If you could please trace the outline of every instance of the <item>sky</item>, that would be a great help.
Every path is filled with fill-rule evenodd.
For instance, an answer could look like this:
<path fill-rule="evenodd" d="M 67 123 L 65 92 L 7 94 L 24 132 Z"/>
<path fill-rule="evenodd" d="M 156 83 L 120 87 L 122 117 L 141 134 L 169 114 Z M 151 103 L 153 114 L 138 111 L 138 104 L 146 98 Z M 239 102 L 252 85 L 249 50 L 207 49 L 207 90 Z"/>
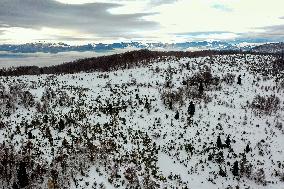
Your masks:
<path fill-rule="evenodd" d="M 263 39 L 271 41 L 284 41 L 284 0 L 0 0 L 0 44 L 17 44 L 42 41 L 49 42 L 65 42 L 71 44 L 126 42 L 132 41 L 173 43 L 177 42 L 211 40 L 240 40 Z"/>

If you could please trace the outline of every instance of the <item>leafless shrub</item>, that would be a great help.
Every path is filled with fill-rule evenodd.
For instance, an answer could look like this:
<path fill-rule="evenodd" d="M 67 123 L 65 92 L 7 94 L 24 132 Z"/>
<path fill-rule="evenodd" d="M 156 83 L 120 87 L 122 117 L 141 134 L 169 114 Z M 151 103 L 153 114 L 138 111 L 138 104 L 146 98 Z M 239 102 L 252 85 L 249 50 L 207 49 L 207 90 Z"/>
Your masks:
<path fill-rule="evenodd" d="M 262 168 L 258 169 L 254 174 L 253 172 L 253 178 L 257 184 L 263 184 L 261 185 L 265 186 L 267 182 L 266 180 L 265 173 L 263 169 L 264 168 Z"/>
<path fill-rule="evenodd" d="M 185 86 L 184 95 L 186 99 L 188 99 L 193 100 L 191 99 L 199 100 L 203 100 L 205 103 L 206 104 L 212 101 L 212 97 L 211 97 L 207 94 L 206 93 L 200 94 L 200 93 L 198 89 L 198 87 L 194 86 L 193 87 L 187 86 L 186 88 Z"/>
<path fill-rule="evenodd" d="M 71 100 L 68 94 L 64 91 L 59 91 L 58 95 L 59 95 L 57 99 L 56 98 L 56 103 L 57 103 L 61 106 L 70 106 L 71 104 Z"/>
<path fill-rule="evenodd" d="M 284 79 L 282 79 L 279 83 L 279 88 L 284 89 Z"/>
<path fill-rule="evenodd" d="M 40 183 L 43 182 L 42 177 L 45 172 L 45 169 L 43 164 L 38 163 L 27 153 L 17 153 L 13 147 L 4 144 L 0 144 L 0 181 L 2 188 L 39 188 Z M 22 148 L 22 152 L 27 150 L 32 146 L 29 142 L 26 147 Z"/>
<path fill-rule="evenodd" d="M 249 162 L 247 161 L 246 156 L 243 156 L 243 157 L 240 162 L 240 175 L 244 177 L 251 178 L 252 176 L 253 169 L 253 165 Z"/>
<path fill-rule="evenodd" d="M 231 73 L 227 73 L 227 74 L 223 76 L 222 81 L 229 85 L 232 85 L 235 81 L 235 79 L 236 75 Z"/>
<path fill-rule="evenodd" d="M 254 111 L 255 109 L 255 113 L 259 113 L 257 112 L 263 113 L 267 115 L 271 115 L 274 111 L 275 112 L 279 109 L 280 105 L 280 99 L 274 95 L 266 96 L 266 97 L 258 95 L 256 96 L 255 96 L 250 106 Z"/>
<path fill-rule="evenodd" d="M 149 174 L 145 174 L 143 177 L 142 183 L 143 187 L 143 188 L 147 189 L 145 188 L 159 188 L 159 185 L 152 179 L 151 178 Z"/>
<path fill-rule="evenodd" d="M 279 176 L 281 182 L 284 182 L 284 172 L 282 173 L 280 173 Z"/>
<path fill-rule="evenodd" d="M 16 97 L 22 94 L 24 89 L 26 88 L 26 84 L 16 83 L 18 84 L 15 84 L 11 86 L 10 87 L 10 94 Z"/>
<path fill-rule="evenodd" d="M 34 96 L 28 91 L 24 91 L 21 95 L 21 102 L 24 106 L 24 107 L 28 108 L 26 107 L 31 107 L 35 105 L 35 103 Z"/>
<path fill-rule="evenodd" d="M 137 172 L 135 168 L 133 167 L 129 167 L 125 170 L 124 174 L 125 178 L 129 181 L 130 185 L 134 186 L 135 187 L 139 186 L 139 182 L 138 177 L 136 172 Z"/>
<path fill-rule="evenodd" d="M 184 96 L 184 91 L 181 89 L 180 89 L 176 91 L 170 90 L 164 90 L 160 92 L 161 96 L 161 99 L 166 107 L 170 109 L 173 109 L 173 106 L 177 104 L 183 105 L 184 103 L 183 94 Z"/>
<path fill-rule="evenodd" d="M 193 77 L 188 78 L 187 83 L 190 85 L 197 85 L 201 83 L 199 82 L 203 82 L 206 86 L 212 85 L 216 85 L 219 81 L 219 78 L 215 76 L 212 75 L 212 71 L 209 67 L 205 66 L 204 68 L 200 70 L 192 76 Z"/>
<path fill-rule="evenodd" d="M 12 95 L 9 90 L 5 90 L 5 88 L 2 88 L 4 89 L 0 91 L 0 115 L 5 115 L 7 116 L 11 114 L 15 111 L 16 107 L 15 102 L 16 104 L 17 98 L 18 97 L 14 94 Z"/>
<path fill-rule="evenodd" d="M 49 102 L 45 100 L 46 101 L 41 102 L 43 103 L 37 102 L 35 105 L 36 110 L 40 113 L 47 114 L 51 112 L 51 108 Z"/>
<path fill-rule="evenodd" d="M 46 87 L 48 88 L 45 88 L 45 90 L 42 96 L 41 101 L 48 100 L 48 101 L 54 99 L 55 99 L 56 95 L 55 91 L 51 88 L 50 87 Z"/>
<path fill-rule="evenodd" d="M 275 127 L 279 129 L 280 130 L 284 129 L 283 128 L 283 123 L 278 120 L 277 121 Z"/>

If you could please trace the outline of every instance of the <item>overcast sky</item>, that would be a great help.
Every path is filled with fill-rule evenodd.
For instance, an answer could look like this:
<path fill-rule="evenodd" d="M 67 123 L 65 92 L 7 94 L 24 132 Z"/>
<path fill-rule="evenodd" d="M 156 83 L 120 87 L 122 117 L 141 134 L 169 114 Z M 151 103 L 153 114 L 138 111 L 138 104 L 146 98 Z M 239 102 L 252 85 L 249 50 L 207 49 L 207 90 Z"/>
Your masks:
<path fill-rule="evenodd" d="M 88 43 L 131 41 L 160 42 L 174 42 L 204 40 L 264 39 L 274 41 L 283 41 L 284 37 L 284 0 L 55 0 L 0 0 L 0 43 L 21 43 L 42 41 L 53 42 L 63 42 L 79 44 Z"/>

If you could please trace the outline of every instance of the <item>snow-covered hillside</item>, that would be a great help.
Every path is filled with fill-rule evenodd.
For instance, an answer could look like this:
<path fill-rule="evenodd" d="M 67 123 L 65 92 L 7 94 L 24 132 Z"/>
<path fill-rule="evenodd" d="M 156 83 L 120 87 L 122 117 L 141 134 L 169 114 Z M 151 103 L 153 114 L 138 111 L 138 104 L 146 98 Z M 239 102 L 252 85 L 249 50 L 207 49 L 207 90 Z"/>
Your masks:
<path fill-rule="evenodd" d="M 219 56 L 196 58 L 182 58 L 168 57 L 154 61 L 147 66 L 109 72 L 82 73 L 65 75 L 50 75 L 7 77 L 0 77 L 0 96 L 0 185 L 6 188 L 18 187 L 43 188 L 188 188 L 198 189 L 209 188 L 248 188 L 257 189 L 266 188 L 283 189 L 284 183 L 284 78 L 273 71 L 272 65 L 273 57 L 260 55 L 217 55 Z"/>
<path fill-rule="evenodd" d="M 278 42 L 280 43 L 267 43 L 257 46 L 253 47 L 252 50 L 254 52 L 260 52 L 275 53 L 283 53 L 284 47 L 284 43 L 282 42 Z"/>

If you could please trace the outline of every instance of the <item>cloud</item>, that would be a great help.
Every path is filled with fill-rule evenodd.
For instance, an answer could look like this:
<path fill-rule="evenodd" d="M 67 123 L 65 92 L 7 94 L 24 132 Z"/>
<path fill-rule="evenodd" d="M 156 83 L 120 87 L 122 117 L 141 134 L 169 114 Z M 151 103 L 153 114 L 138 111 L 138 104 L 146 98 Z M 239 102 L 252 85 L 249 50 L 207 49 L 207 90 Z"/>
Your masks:
<path fill-rule="evenodd" d="M 284 25 L 272 25 L 274 26 L 263 27 L 258 29 L 263 29 L 263 31 L 256 33 L 254 33 L 254 35 L 260 37 L 269 39 L 274 40 L 283 41 L 284 39 Z"/>
<path fill-rule="evenodd" d="M 283 37 L 283 31 L 284 19 L 283 10 L 281 5 L 283 0 L 272 0 L 268 1 L 250 0 L 151 0 L 142 1 L 138 0 L 26 0 L 0 0 L 0 41 L 4 42 L 13 41 L 17 43 L 32 40 L 37 41 L 36 39 L 51 41 L 60 41 L 69 42 L 69 40 L 75 41 L 104 42 L 139 40 L 140 41 L 149 41 L 175 42 L 172 40 L 187 40 L 220 38 L 221 39 L 235 38 L 239 36 L 251 36 L 255 35 Z"/>
<path fill-rule="evenodd" d="M 150 0 L 149 4 L 153 5 L 158 6 L 166 4 L 171 4 L 177 2 L 177 0 Z"/>
<path fill-rule="evenodd" d="M 152 14 L 150 13 L 120 14 L 111 14 L 108 10 L 122 6 L 121 4 L 113 3 L 100 3 L 78 4 L 65 4 L 51 0 L 1 0 L 0 5 L 0 24 L 9 24 L 10 27 L 15 27 L 39 29 L 46 27 L 50 28 L 67 29 L 85 33 L 94 34 L 97 36 L 107 37 L 116 36 L 126 36 L 131 33 L 134 33 L 139 30 L 145 30 L 156 27 L 157 23 L 145 20 L 144 17 Z"/>
<path fill-rule="evenodd" d="M 226 31 L 209 31 L 205 32 L 188 32 L 178 33 L 174 33 L 175 35 L 182 36 L 192 36 L 207 35 L 214 34 L 218 34 L 229 33 Z"/>
<path fill-rule="evenodd" d="M 161 24 L 160 31 L 162 33 L 167 33 L 171 34 L 182 33 L 192 33 L 196 32 L 197 36 L 199 31 L 204 33 L 212 31 L 225 31 L 223 35 L 226 39 L 230 37 L 234 38 L 240 35 L 253 32 L 260 32 L 254 27 L 265 27 L 273 25 L 279 25 L 284 24 L 284 20 L 279 18 L 284 16 L 281 4 L 283 4 L 282 0 L 261 1 L 255 0 L 196 0 L 180 0 L 169 6 L 162 6 L 155 9 L 160 13 L 151 17 Z M 222 37 L 219 33 L 214 33 L 209 36 Z"/>
<path fill-rule="evenodd" d="M 189 32 L 175 33 L 172 35 L 176 35 L 178 39 L 179 38 L 182 39 L 186 41 L 195 41 L 212 40 L 231 40 L 237 38 L 239 35 L 236 33 L 234 33 L 226 31 L 208 31 L 206 32 Z"/>
<path fill-rule="evenodd" d="M 136 0 L 57 0 L 55 1 L 67 4 L 82 4 L 98 2 L 105 3 L 111 3 L 109 2 L 116 3 L 124 3 L 135 2 L 139 2 Z M 167 4 L 171 4 L 178 1 L 179 0 L 144 0 L 143 3 L 146 4 L 150 4 L 156 6 Z"/>
<path fill-rule="evenodd" d="M 211 6 L 213 7 L 211 8 L 214 8 L 218 10 L 220 10 L 226 12 L 232 12 L 233 10 L 233 9 L 223 4 L 215 4 Z"/>
<path fill-rule="evenodd" d="M 245 42 L 259 43 L 274 42 L 284 42 L 284 25 L 271 25 L 273 26 L 259 27 L 255 28 L 255 31 L 248 32 L 244 33 L 239 33 L 238 35 L 240 36 L 235 40 Z"/>

